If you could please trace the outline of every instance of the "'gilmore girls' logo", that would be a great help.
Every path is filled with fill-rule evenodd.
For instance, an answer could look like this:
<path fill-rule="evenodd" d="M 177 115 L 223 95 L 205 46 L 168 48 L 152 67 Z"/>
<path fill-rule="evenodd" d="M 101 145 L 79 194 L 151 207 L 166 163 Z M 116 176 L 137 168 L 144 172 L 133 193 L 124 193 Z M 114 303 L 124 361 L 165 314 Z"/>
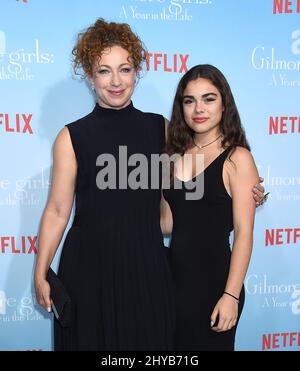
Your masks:
<path fill-rule="evenodd" d="M 258 46 L 253 49 L 252 55 L 252 65 L 254 69 L 259 70 L 284 71 L 300 71 L 300 61 L 297 59 L 290 59 L 288 60 L 279 56 L 277 53 L 275 48 L 268 49 L 263 46 Z M 291 47 L 293 54 L 298 55 L 300 54 L 300 30 L 296 30 L 294 35 L 296 40 L 293 43 Z"/>
<path fill-rule="evenodd" d="M 267 274 L 260 275 L 256 274 L 249 274 L 245 281 L 245 289 L 248 295 L 258 295 L 281 294 L 293 294 L 295 291 L 299 297 L 300 292 L 300 283 L 296 284 L 274 283 L 269 280 Z M 298 305 L 300 309 L 300 299 Z M 297 313 L 298 314 L 300 313 L 300 311 Z"/>
<path fill-rule="evenodd" d="M 213 0 L 131 0 L 131 4 L 125 5 L 122 6 L 119 12 L 119 19 L 130 19 L 142 21 L 181 22 L 191 22 L 194 18 L 194 11 L 199 11 L 200 6 L 208 6 L 213 4 Z"/>
<path fill-rule="evenodd" d="M 257 71 L 268 71 L 272 72 L 271 79 L 269 80 L 271 85 L 275 87 L 300 87 L 300 80 L 299 76 L 300 66 L 300 62 L 299 58 L 300 52 L 300 29 L 291 31 L 290 39 L 287 39 L 287 45 L 292 56 L 287 57 L 282 54 L 282 50 L 280 51 L 274 47 L 266 47 L 263 45 L 255 46 L 251 55 L 251 66 Z"/>
<path fill-rule="evenodd" d="M 41 167 L 37 173 L 33 176 L 26 176 L 22 178 L 13 180 L 5 178 L 0 178 L 0 206 L 13 207 L 29 207 L 32 213 L 32 208 L 44 203 L 46 201 L 48 190 L 51 184 L 50 177 L 50 169 Z"/>
<path fill-rule="evenodd" d="M 264 186 L 270 190 L 269 200 L 272 201 L 274 200 L 282 202 L 291 202 L 300 201 L 300 174 L 295 173 L 295 171 L 286 172 L 287 168 L 274 169 L 271 165 L 263 165 L 265 166 L 257 165 L 259 172 L 264 179 Z"/>
<path fill-rule="evenodd" d="M 43 52 L 39 40 L 35 39 L 32 44 L 31 49 L 27 50 L 21 47 L 14 51 L 10 51 L 8 45 L 8 37 L 5 32 L 0 30 L 0 80 L 21 80 L 30 81 L 34 79 L 35 77 L 31 70 L 30 66 L 35 65 L 48 65 L 54 63 L 54 55 L 47 52 Z"/>
<path fill-rule="evenodd" d="M 29 292 L 27 296 L 17 297 L 9 296 L 9 294 L 3 290 L 0 290 L 0 319 L 1 323 L 15 322 L 34 321 L 39 321 L 45 319 L 40 313 L 37 309 L 38 305 L 37 304 L 36 296 Z"/>
<path fill-rule="evenodd" d="M 291 176 L 287 176 L 279 175 L 278 173 L 274 173 L 274 171 L 271 166 L 272 165 L 266 165 L 266 167 L 264 167 L 260 165 L 258 165 L 259 172 L 262 176 L 264 179 L 264 185 L 267 187 L 276 187 L 293 188 L 297 188 L 297 190 L 299 190 L 300 184 L 300 175 L 294 174 Z"/>
<path fill-rule="evenodd" d="M 256 274 L 249 274 L 245 281 L 245 289 L 247 294 L 254 296 L 259 296 L 260 305 L 263 310 L 282 311 L 288 311 L 297 316 L 300 314 L 300 283 L 290 283 L 282 282 L 278 283 L 272 282 L 269 278 L 267 274 L 260 275 Z"/>

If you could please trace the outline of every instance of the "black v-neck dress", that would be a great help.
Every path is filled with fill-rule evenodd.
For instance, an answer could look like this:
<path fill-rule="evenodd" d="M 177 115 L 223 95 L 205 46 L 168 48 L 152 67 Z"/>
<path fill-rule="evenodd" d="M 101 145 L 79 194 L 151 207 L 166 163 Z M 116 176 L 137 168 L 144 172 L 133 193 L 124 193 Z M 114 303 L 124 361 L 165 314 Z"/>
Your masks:
<path fill-rule="evenodd" d="M 153 189 L 125 189 L 124 184 L 113 189 L 99 189 L 96 183 L 97 174 L 107 166 L 104 160 L 99 160 L 98 155 L 107 154 L 116 160 L 117 175 L 120 164 L 124 172 L 125 148 L 128 158 L 135 153 L 143 154 L 149 161 L 152 154 L 161 154 L 165 143 L 164 120 L 162 116 L 137 110 L 132 104 L 120 110 L 102 108 L 97 104 L 89 115 L 73 123 L 67 125 L 78 164 L 78 168 L 75 199 L 75 218 L 72 226 L 68 233 L 63 247 L 58 274 L 71 297 L 72 304 L 72 322 L 70 328 L 64 328 L 55 320 L 54 344 L 56 350 L 155 350 L 159 351 L 172 349 L 174 322 L 174 305 L 171 274 L 168 264 L 160 226 L 160 210 L 161 188 Z M 132 165 L 127 168 L 128 173 L 139 165 Z M 119 157 L 121 145 L 123 154 Z"/>
<path fill-rule="evenodd" d="M 210 329 L 210 317 L 214 308 L 224 291 L 229 271 L 231 254 L 229 239 L 230 233 L 233 229 L 233 221 L 232 200 L 225 188 L 222 175 L 224 162 L 229 154 L 231 147 L 227 147 L 199 176 L 203 177 L 204 190 L 203 197 L 197 200 L 186 200 L 186 192 L 190 192 L 187 182 L 182 182 L 182 189 L 176 189 L 164 190 L 164 196 L 170 206 L 173 216 L 173 231 L 169 254 L 170 260 L 170 265 L 175 285 L 176 321 L 176 331 L 174 345 L 175 350 L 199 351 L 204 350 L 234 350 L 234 345 L 236 326 L 227 332 L 217 333 Z M 239 308 L 239 317 L 244 303 L 244 288 L 241 293 Z"/>

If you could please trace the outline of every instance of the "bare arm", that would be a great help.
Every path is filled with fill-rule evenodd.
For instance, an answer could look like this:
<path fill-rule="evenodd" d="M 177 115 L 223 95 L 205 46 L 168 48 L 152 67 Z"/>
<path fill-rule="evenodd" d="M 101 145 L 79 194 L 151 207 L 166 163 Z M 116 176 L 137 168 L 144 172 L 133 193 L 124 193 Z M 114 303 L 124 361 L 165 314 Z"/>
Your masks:
<path fill-rule="evenodd" d="M 253 233 L 255 210 L 255 204 L 249 195 L 252 188 L 253 183 L 257 182 L 259 177 L 252 155 L 246 149 L 238 148 L 236 154 L 233 154 L 232 159 L 236 164 L 236 170 L 231 165 L 231 170 L 228 172 L 230 188 L 233 201 L 233 213 L 234 235 L 234 241 L 232 251 L 230 270 L 225 290 L 239 297 L 251 256 L 253 240 Z"/>
<path fill-rule="evenodd" d="M 252 185 L 257 183 L 259 176 L 254 161 L 250 152 L 245 149 L 238 147 L 231 157 L 234 165 L 227 160 L 224 170 L 229 181 L 230 192 L 232 196 L 233 206 L 234 241 L 232 251 L 229 273 L 225 289 L 225 291 L 239 298 L 242 287 L 249 263 L 252 251 L 254 218 L 255 214 L 255 201 L 251 195 Z M 228 330 L 234 326 L 237 320 L 238 308 L 235 299 L 228 295 L 224 294 L 216 306 L 212 315 L 212 321 L 214 321 L 219 313 L 219 321 L 218 326 L 214 329 L 217 331 L 224 331 Z"/>
<path fill-rule="evenodd" d="M 160 224 L 162 232 L 165 235 L 170 234 L 172 233 L 173 221 L 171 210 L 169 205 L 165 199 L 162 193 L 161 197 L 160 208 Z M 169 121 L 165 118 L 165 138 L 167 141 L 168 129 Z"/>
<path fill-rule="evenodd" d="M 161 198 L 160 207 L 160 224 L 162 232 L 165 235 L 170 234 L 172 233 L 173 223 L 172 213 L 170 207 L 168 203 L 164 198 L 162 194 Z"/>
<path fill-rule="evenodd" d="M 50 289 L 46 279 L 46 275 L 52 260 L 58 247 L 68 222 L 73 204 L 76 177 L 77 171 L 77 163 L 70 137 L 69 132 L 67 128 L 63 128 L 56 138 L 53 151 L 53 162 L 52 183 L 49 198 L 42 217 L 39 234 L 38 251 L 34 277 L 37 296 L 38 301 L 45 309 L 49 310 L 50 304 Z"/>

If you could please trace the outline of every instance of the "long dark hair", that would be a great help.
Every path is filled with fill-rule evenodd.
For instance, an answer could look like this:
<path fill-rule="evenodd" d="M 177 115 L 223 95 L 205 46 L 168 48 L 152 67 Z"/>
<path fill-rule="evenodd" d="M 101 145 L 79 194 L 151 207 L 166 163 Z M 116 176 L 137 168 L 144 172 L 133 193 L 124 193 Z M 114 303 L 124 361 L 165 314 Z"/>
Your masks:
<path fill-rule="evenodd" d="M 190 148 L 193 147 L 193 138 L 194 132 L 186 123 L 184 119 L 183 108 L 183 94 L 189 82 L 202 78 L 209 80 L 218 90 L 221 95 L 224 108 L 221 121 L 220 130 L 223 136 L 222 147 L 228 146 L 232 146 L 234 151 L 235 146 L 240 146 L 250 150 L 250 147 L 247 141 L 244 129 L 243 129 L 238 111 L 229 85 L 226 79 L 219 69 L 209 64 L 201 64 L 193 67 L 182 77 L 178 85 L 174 100 L 170 124 L 168 130 L 168 134 L 166 146 L 166 152 L 170 155 L 176 153 L 182 155 Z"/>

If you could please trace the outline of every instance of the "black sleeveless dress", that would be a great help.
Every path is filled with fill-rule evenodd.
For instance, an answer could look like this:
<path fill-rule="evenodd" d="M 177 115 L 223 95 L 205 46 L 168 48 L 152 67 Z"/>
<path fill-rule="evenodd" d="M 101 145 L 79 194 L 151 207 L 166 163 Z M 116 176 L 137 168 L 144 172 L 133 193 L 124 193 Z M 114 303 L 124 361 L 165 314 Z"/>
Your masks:
<path fill-rule="evenodd" d="M 89 115 L 73 123 L 67 125 L 78 164 L 78 169 L 75 199 L 75 217 L 72 227 L 68 232 L 63 248 L 58 273 L 71 297 L 72 315 L 71 327 L 64 328 L 55 320 L 54 335 L 55 350 L 168 350 L 172 348 L 174 321 L 174 305 L 171 276 L 160 227 L 160 208 L 161 188 L 153 189 L 126 189 L 119 173 L 119 166 L 126 172 L 127 161 L 124 150 L 127 150 L 127 157 L 137 153 L 142 154 L 149 160 L 152 154 L 160 154 L 164 146 L 164 118 L 159 115 L 138 111 L 132 104 L 120 110 L 102 108 L 97 104 Z M 109 165 L 105 160 L 99 160 L 98 155 L 108 154 L 106 158 L 113 170 L 115 166 L 110 162 L 114 157 L 117 176 L 117 183 L 115 189 L 99 189 L 96 183 L 97 175 Z M 128 174 L 140 164 L 131 164 L 127 170 Z M 124 146 L 120 152 L 118 146 Z"/>
<path fill-rule="evenodd" d="M 199 176 L 204 176 L 204 193 L 202 198 L 198 200 L 186 200 L 185 196 L 188 191 L 186 182 L 182 182 L 182 189 L 176 189 L 164 190 L 164 196 L 171 208 L 173 216 L 173 230 L 169 255 L 171 269 L 175 285 L 176 320 L 175 349 L 195 351 L 200 350 L 234 350 L 234 342 L 236 327 L 226 332 L 216 333 L 210 329 L 210 317 L 214 308 L 224 291 L 229 271 L 231 252 L 229 241 L 229 236 L 233 228 L 232 200 L 225 188 L 222 175 L 224 162 L 229 154 L 231 148 L 227 147 Z M 244 301 L 244 288 L 240 297 L 239 312 L 240 316 Z"/>

